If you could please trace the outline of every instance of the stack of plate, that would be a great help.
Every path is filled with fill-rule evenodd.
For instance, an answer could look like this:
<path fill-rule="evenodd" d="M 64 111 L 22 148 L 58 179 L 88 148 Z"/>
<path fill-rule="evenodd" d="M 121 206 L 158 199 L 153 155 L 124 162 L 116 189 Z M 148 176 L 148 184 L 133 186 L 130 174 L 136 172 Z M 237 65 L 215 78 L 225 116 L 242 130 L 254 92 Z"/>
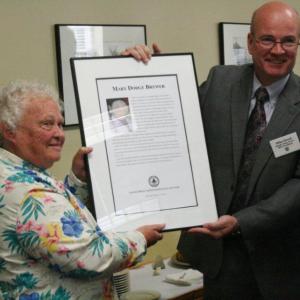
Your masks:
<path fill-rule="evenodd" d="M 124 270 L 113 274 L 113 281 L 118 297 L 120 298 L 122 294 L 129 292 L 130 288 L 129 275 L 129 270 L 127 269 Z"/>

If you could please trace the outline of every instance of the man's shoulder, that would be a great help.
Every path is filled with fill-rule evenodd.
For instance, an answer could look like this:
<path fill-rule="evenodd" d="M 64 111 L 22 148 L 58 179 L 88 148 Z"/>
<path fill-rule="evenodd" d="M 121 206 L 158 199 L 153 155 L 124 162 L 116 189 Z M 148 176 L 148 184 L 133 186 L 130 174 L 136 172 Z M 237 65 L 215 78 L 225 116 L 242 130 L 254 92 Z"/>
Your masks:
<path fill-rule="evenodd" d="M 240 76 L 245 73 L 253 72 L 253 64 L 246 64 L 242 65 L 217 65 L 213 67 L 212 66 L 211 72 L 213 72 L 221 75 L 225 75 L 225 74 L 233 76 Z"/>
<path fill-rule="evenodd" d="M 249 81 L 253 80 L 253 64 L 248 64 L 246 65 L 220 65 L 212 67 L 210 71 L 207 79 L 204 86 L 216 89 L 220 89 L 224 90 L 230 88 L 234 84 L 243 80 Z"/>
<path fill-rule="evenodd" d="M 300 75 L 296 74 L 293 72 L 292 71 L 291 76 L 299 85 L 300 83 Z"/>

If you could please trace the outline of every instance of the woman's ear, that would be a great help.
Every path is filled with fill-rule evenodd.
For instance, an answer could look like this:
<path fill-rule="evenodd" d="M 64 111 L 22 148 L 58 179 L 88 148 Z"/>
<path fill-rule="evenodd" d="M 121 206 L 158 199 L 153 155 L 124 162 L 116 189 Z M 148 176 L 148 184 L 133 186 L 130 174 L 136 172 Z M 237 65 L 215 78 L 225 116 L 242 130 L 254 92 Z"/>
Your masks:
<path fill-rule="evenodd" d="M 8 126 L 6 126 L 8 125 L 2 122 L 0 122 L 0 130 L 1 134 L 4 139 L 4 140 L 8 141 L 12 143 L 15 141 L 15 135 L 16 137 L 15 131 Z"/>

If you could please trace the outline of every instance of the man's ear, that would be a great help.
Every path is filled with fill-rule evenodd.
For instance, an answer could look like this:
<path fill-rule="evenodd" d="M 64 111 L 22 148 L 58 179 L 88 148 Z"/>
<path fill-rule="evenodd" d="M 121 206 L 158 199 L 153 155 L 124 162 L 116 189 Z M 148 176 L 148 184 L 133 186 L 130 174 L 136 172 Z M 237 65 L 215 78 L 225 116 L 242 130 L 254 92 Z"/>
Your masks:
<path fill-rule="evenodd" d="M 254 46 L 255 40 L 254 35 L 250 32 L 249 34 L 248 32 L 247 41 L 248 51 L 250 55 L 252 54 L 253 44 Z"/>
<path fill-rule="evenodd" d="M 14 143 L 16 134 L 15 135 L 15 131 L 8 126 L 8 125 L 2 122 L 0 122 L 0 131 L 4 139 L 4 140 L 8 141 L 12 143 Z"/>

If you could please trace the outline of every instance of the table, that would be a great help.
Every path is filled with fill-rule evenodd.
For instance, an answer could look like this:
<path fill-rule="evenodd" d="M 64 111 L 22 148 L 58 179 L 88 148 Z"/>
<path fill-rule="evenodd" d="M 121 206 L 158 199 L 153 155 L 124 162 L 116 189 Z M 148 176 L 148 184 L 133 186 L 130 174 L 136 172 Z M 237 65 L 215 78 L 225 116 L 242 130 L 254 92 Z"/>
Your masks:
<path fill-rule="evenodd" d="M 202 278 L 199 282 L 193 283 L 189 286 L 180 286 L 163 281 L 167 275 L 180 272 L 184 270 L 183 268 L 174 265 L 171 261 L 171 259 L 165 259 L 164 261 L 166 268 L 161 270 L 160 275 L 153 276 L 152 264 L 147 264 L 135 269 L 131 269 L 129 273 L 130 279 L 130 287 L 131 291 L 140 290 L 155 290 L 160 292 L 161 296 L 160 300 L 202 300 L 203 290 L 203 282 Z"/>

